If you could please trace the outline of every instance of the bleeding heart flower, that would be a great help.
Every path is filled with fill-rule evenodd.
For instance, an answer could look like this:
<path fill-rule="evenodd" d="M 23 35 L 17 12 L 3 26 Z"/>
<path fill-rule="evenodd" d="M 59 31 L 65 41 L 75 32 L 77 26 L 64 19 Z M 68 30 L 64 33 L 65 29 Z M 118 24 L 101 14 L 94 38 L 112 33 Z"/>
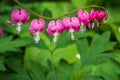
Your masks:
<path fill-rule="evenodd" d="M 2 28 L 0 28 L 0 35 L 1 37 L 4 33 Z"/>
<path fill-rule="evenodd" d="M 40 33 L 44 33 L 45 22 L 44 19 L 38 19 L 40 20 L 35 19 L 33 20 L 32 21 L 30 25 L 30 32 L 33 36 L 34 34 L 34 39 L 36 43 L 38 43 L 40 39 Z"/>
<path fill-rule="evenodd" d="M 81 26 L 80 31 L 83 32 L 85 31 L 87 26 L 88 26 L 89 20 L 89 16 L 88 12 L 84 10 L 83 12 L 83 10 L 79 10 L 78 13 L 78 18 L 81 23 Z"/>
<path fill-rule="evenodd" d="M 53 42 L 55 43 L 57 39 L 57 35 L 60 34 L 62 34 L 64 29 L 63 22 L 60 20 L 58 20 L 56 21 L 53 20 L 49 22 L 48 26 L 47 31 L 50 36 L 54 36 Z"/>
<path fill-rule="evenodd" d="M 97 28 L 99 28 L 101 24 L 103 19 L 107 17 L 107 14 L 103 11 L 96 11 L 96 18 L 98 21 Z"/>
<path fill-rule="evenodd" d="M 65 28 L 65 31 L 68 32 L 68 30 L 71 34 L 71 39 L 74 40 L 74 36 L 73 32 L 78 32 L 80 28 L 80 23 L 78 18 L 76 17 L 71 17 L 73 18 L 67 17 L 65 19 L 64 17 L 63 24 Z"/>
<path fill-rule="evenodd" d="M 23 9 L 24 10 L 16 10 L 12 11 L 11 16 L 12 22 L 8 21 L 6 22 L 9 24 L 14 26 L 18 26 L 17 27 L 16 29 L 18 33 L 20 33 L 21 29 L 21 25 L 24 24 L 28 23 L 29 19 L 28 12 L 27 11 Z"/>
<path fill-rule="evenodd" d="M 89 15 L 89 25 L 88 26 L 91 31 L 94 27 L 94 21 L 96 17 L 96 11 L 95 13 L 94 9 L 92 9 Z"/>

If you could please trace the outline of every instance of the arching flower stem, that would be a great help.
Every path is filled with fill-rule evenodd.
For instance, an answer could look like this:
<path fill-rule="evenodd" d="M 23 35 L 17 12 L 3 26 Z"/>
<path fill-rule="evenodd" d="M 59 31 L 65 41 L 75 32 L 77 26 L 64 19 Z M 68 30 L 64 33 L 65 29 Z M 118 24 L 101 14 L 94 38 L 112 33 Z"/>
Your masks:
<path fill-rule="evenodd" d="M 26 6 L 17 0 L 13 0 L 20 5 L 20 6 L 24 8 L 28 11 L 32 13 L 34 15 L 40 18 L 46 19 L 49 20 L 56 20 L 63 17 L 67 16 L 75 12 L 76 12 L 80 9 L 93 8 L 99 8 L 105 11 L 107 15 L 107 12 L 105 8 L 101 6 L 93 5 L 82 7 L 75 9 L 65 14 L 61 15 L 60 16 L 51 18 L 52 17 L 46 17 L 39 14 L 26 7 Z"/>

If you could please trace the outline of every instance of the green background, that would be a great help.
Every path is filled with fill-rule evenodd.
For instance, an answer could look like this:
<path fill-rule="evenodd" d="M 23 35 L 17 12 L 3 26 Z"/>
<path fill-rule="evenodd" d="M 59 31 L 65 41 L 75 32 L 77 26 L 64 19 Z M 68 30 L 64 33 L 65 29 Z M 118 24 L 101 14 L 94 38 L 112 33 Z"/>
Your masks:
<path fill-rule="evenodd" d="M 61 35 L 59 35 L 56 44 L 53 44 L 52 41 L 53 38 L 47 35 L 47 33 L 41 34 L 41 39 L 39 43 L 37 44 L 34 43 L 33 36 L 30 35 L 29 31 L 30 23 L 34 18 L 39 19 L 38 17 L 30 13 L 29 12 L 30 18 L 30 20 L 28 24 L 24 25 L 22 25 L 22 30 L 20 34 L 17 34 L 16 29 L 16 27 L 7 24 L 6 22 L 7 20 L 11 20 L 10 17 L 11 12 L 15 9 L 24 9 L 12 0 L 0 0 L 0 27 L 4 30 L 4 34 L 0 39 L 0 80 L 120 80 L 120 5 L 120 0 L 18 0 L 21 2 L 27 7 L 33 11 L 41 15 L 43 15 L 49 17 L 56 17 L 66 13 L 77 8 L 90 5 L 97 5 L 105 7 L 108 13 L 108 18 L 107 22 L 102 24 L 100 28 L 98 30 L 96 27 L 92 30 L 87 29 L 85 33 L 78 32 L 74 33 L 75 37 L 75 41 L 71 41 L 70 37 L 70 33 L 65 32 Z M 77 13 L 72 13 L 74 14 L 69 15 L 70 17 L 75 16 L 77 16 Z M 46 20 L 46 27 L 47 29 L 48 22 L 51 20 Z M 80 59 L 79 59 L 75 56 L 80 53 Z M 84 10 L 90 11 L 91 9 L 92 8 L 88 9 Z"/>

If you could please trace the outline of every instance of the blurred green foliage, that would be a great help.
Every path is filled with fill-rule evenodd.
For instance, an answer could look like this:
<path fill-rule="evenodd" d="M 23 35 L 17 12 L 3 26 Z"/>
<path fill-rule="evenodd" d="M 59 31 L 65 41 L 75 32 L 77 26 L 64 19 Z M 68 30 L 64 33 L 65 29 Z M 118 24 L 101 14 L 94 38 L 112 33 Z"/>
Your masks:
<path fill-rule="evenodd" d="M 4 36 L 0 37 L 0 80 L 120 80 L 120 25 L 120 9 L 119 11 L 120 5 L 119 7 L 120 0 L 97 0 L 99 1 L 91 0 L 18 0 L 20 1 L 29 8 L 34 11 L 42 15 L 49 17 L 56 17 L 63 14 L 68 12 L 76 8 L 89 5 L 99 5 L 103 6 L 107 9 L 108 13 L 108 19 L 106 24 L 102 24 L 102 26 L 98 29 L 93 29 L 92 31 L 88 30 L 84 33 L 80 33 L 80 32 L 75 33 L 75 41 L 71 41 L 70 38 L 70 33 L 63 33 L 62 35 L 58 36 L 58 40 L 56 44 L 52 44 L 51 41 L 52 41 L 52 37 L 48 36 L 46 32 L 44 33 L 46 34 L 41 34 L 41 39 L 39 43 L 37 44 L 34 43 L 33 38 L 29 33 L 28 28 L 29 30 L 30 22 L 26 25 L 22 25 L 22 32 L 19 34 L 16 33 L 15 27 L 6 24 L 6 20 L 10 20 L 10 15 L 13 9 L 19 9 L 23 8 L 19 6 L 12 0 L 1 0 L 0 3 L 0 27 L 2 27 L 4 31 Z M 35 18 L 39 19 L 37 17 L 30 13 L 29 14 L 31 18 L 30 21 Z M 49 20 L 46 20 L 46 29 L 49 22 Z M 80 54 L 80 59 L 79 59 L 75 56 L 79 54 Z M 71 14 L 70 16 L 76 16 L 76 12 L 75 14 Z M 87 9 L 88 11 L 92 9 Z"/>

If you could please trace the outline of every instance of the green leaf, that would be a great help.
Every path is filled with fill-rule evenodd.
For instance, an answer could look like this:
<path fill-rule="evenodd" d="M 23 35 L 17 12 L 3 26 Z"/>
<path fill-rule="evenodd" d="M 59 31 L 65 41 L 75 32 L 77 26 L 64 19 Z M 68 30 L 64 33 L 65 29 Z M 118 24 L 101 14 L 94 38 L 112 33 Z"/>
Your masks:
<path fill-rule="evenodd" d="M 108 6 L 107 10 L 108 14 L 108 18 L 107 23 L 111 23 L 109 24 L 114 23 L 118 22 L 119 24 L 120 20 L 120 12 L 118 7 L 116 8 Z M 116 15 L 116 13 L 117 13 L 117 14 Z"/>
<path fill-rule="evenodd" d="M 54 61 L 57 66 L 62 58 L 63 59 L 69 63 L 70 64 L 76 63 L 78 60 L 76 56 L 78 53 L 78 51 L 75 44 L 74 45 L 70 45 L 65 48 L 60 48 L 55 50 L 53 54 L 54 58 Z"/>
<path fill-rule="evenodd" d="M 30 45 L 31 46 L 36 47 L 42 49 L 49 49 L 43 40 L 42 39 L 36 44 L 31 38 L 32 42 Z"/>
<path fill-rule="evenodd" d="M 82 57 L 81 60 L 83 60 L 87 55 L 88 46 L 88 42 L 86 38 L 82 39 L 80 39 L 77 43 L 77 47 L 81 57 Z"/>
<path fill-rule="evenodd" d="M 36 62 L 31 60 L 30 63 L 29 68 L 26 69 L 28 74 L 30 75 L 32 80 L 45 80 L 45 74 L 46 68 L 42 67 L 39 63 Z"/>
<path fill-rule="evenodd" d="M 120 36 L 119 27 L 120 29 L 119 25 L 111 23 L 110 26 L 112 28 L 114 36 L 116 37 L 117 41 L 119 41 L 120 43 Z"/>
<path fill-rule="evenodd" d="M 2 38 L 0 40 L 0 45 L 1 43 L 0 48 L 0 52 L 12 51 L 16 51 L 17 49 L 18 48 L 29 45 L 29 46 L 33 46 L 43 49 L 48 49 L 48 48 L 44 42 L 45 41 L 40 40 L 38 44 L 35 44 L 34 40 L 31 38 L 20 38 L 13 40 L 12 39 L 11 35 L 10 37 Z"/>
<path fill-rule="evenodd" d="M 1 38 L 0 43 L 1 44 L 0 47 L 0 52 L 11 51 L 15 51 L 17 48 L 25 46 L 31 43 L 29 42 L 31 41 L 28 41 L 24 38 L 20 38 L 12 41 L 12 37 L 10 36 L 11 37 Z"/>
<path fill-rule="evenodd" d="M 3 80 L 30 80 L 30 78 L 24 74 L 20 73 L 22 74 L 17 74 L 13 73 L 9 74 L 5 73 L 0 73 L 0 79 Z"/>
<path fill-rule="evenodd" d="M 78 41 L 77 46 L 79 52 L 81 56 L 81 60 L 83 65 L 96 64 L 96 63 L 99 64 L 96 62 L 100 62 L 107 59 L 109 59 L 109 55 L 106 54 L 104 52 L 111 50 L 115 45 L 117 43 L 111 42 L 109 42 L 110 36 L 110 32 L 106 32 L 104 33 L 100 36 L 101 35 L 96 34 L 92 41 L 90 46 L 88 48 L 88 44 L 86 39 L 82 39 Z M 105 59 L 103 58 L 104 59 L 100 59 L 105 55 L 106 55 Z"/>
<path fill-rule="evenodd" d="M 30 60 L 36 61 L 36 62 L 40 63 L 40 65 L 45 67 L 48 68 L 49 67 L 47 63 L 48 61 L 49 58 L 50 60 L 50 52 L 47 50 L 34 47 L 27 47 L 25 51 L 25 60 L 24 58 L 25 62 L 25 65 L 24 63 L 25 67 L 29 67 L 30 65 Z"/>
<path fill-rule="evenodd" d="M 5 65 L 7 70 L 5 71 L 7 72 L 1 72 L 0 75 L 4 75 L 2 76 L 0 76 L 0 79 L 5 80 L 3 79 L 8 80 L 28 80 L 29 78 L 29 77 L 25 70 L 24 70 L 22 61 L 20 53 L 19 55 L 18 53 L 16 57 L 16 53 L 15 55 L 11 54 L 8 56 L 7 57 L 5 60 Z"/>
<path fill-rule="evenodd" d="M 55 72 L 56 74 L 56 79 L 59 80 L 71 80 L 72 78 L 72 71 L 73 67 L 64 61 L 61 61 L 60 66 L 56 68 Z"/>
<path fill-rule="evenodd" d="M 56 76 L 55 72 L 49 72 L 47 76 L 46 75 L 46 80 L 56 80 Z"/>
<path fill-rule="evenodd" d="M 103 77 L 104 77 L 105 80 L 119 80 L 119 76 L 116 72 L 113 66 L 113 64 L 112 66 L 110 62 L 104 62 L 104 63 L 96 67 L 95 72 L 94 70 L 95 73 L 93 74 L 99 75 Z M 108 67 L 109 66 L 111 67 Z"/>
<path fill-rule="evenodd" d="M 120 75 L 120 69 L 119 69 L 120 67 L 120 63 L 118 61 L 111 59 L 110 58 L 110 63 L 113 67 L 117 73 L 118 74 Z"/>
<path fill-rule="evenodd" d="M 0 57 L 0 71 L 6 71 L 6 69 L 4 65 L 4 58 Z"/>
<path fill-rule="evenodd" d="M 56 43 L 56 48 L 55 49 L 59 48 L 63 48 L 73 44 L 76 42 L 74 41 L 72 41 L 69 33 L 62 33 L 64 34 L 60 35 Z"/>
<path fill-rule="evenodd" d="M 7 58 L 5 62 L 5 63 L 7 66 L 8 68 L 9 66 L 9 70 L 10 69 L 14 72 L 18 73 L 22 73 L 24 71 L 23 68 L 22 64 L 23 66 L 21 59 L 20 61 L 19 57 L 14 58 L 16 57 L 9 57 L 11 58 Z"/>

